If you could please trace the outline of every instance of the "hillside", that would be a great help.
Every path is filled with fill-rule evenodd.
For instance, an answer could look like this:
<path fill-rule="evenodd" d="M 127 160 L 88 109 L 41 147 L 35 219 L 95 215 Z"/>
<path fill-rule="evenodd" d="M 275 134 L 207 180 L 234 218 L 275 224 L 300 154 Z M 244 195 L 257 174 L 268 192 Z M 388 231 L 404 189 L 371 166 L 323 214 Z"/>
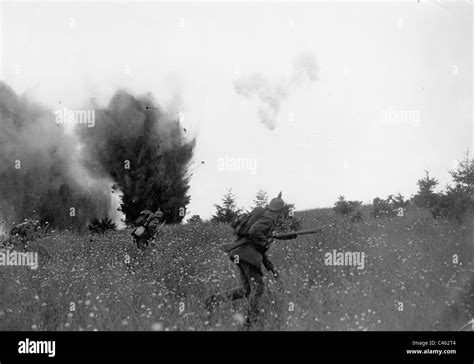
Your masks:
<path fill-rule="evenodd" d="M 325 226 L 322 234 L 302 236 L 293 241 L 276 242 L 269 255 L 281 274 L 279 281 L 267 275 L 268 290 L 264 296 L 264 321 L 262 325 L 265 330 L 456 330 L 474 316 L 473 247 L 473 224 L 462 225 L 444 220 L 433 220 L 427 211 L 410 208 L 403 217 L 371 219 L 365 214 L 363 221 L 354 223 L 335 216 L 330 208 L 296 213 L 303 221 L 303 228 Z M 223 304 L 210 319 L 202 308 L 205 297 L 219 290 L 229 289 L 238 283 L 232 263 L 217 247 L 233 238 L 230 228 L 222 224 L 205 223 L 169 226 L 155 246 L 142 253 L 134 246 L 128 230 L 110 232 L 103 235 L 80 235 L 70 232 L 58 232 L 33 242 L 30 248 L 40 254 L 39 268 L 35 270 L 25 267 L 0 267 L 0 330 L 239 330 L 245 302 Z M 324 253 L 336 251 L 365 252 L 364 268 L 325 265 Z M 453 255 L 459 256 L 459 264 L 453 263 Z"/>

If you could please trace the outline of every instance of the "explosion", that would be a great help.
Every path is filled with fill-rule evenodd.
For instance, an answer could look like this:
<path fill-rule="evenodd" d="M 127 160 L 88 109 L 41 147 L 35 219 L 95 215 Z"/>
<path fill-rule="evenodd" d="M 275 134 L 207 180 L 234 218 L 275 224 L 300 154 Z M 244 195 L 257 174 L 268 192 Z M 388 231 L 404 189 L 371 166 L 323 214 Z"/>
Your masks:
<path fill-rule="evenodd" d="M 179 124 L 158 111 L 150 96 L 138 100 L 124 91 L 117 92 L 107 109 L 94 108 L 94 123 L 74 125 L 72 132 L 68 131 L 64 123 L 57 122 L 57 113 L 31 102 L 27 98 L 17 96 L 13 90 L 4 83 L 0 83 L 0 215 L 6 222 L 5 227 L 28 218 L 39 219 L 41 223 L 48 222 L 54 227 L 84 229 L 92 218 L 111 218 L 119 227 L 123 227 L 124 213 L 131 212 L 130 220 L 136 212 L 126 204 L 127 211 L 120 211 L 123 207 L 122 200 L 134 200 L 136 211 L 174 197 L 185 205 L 187 188 L 186 169 L 194 148 L 194 141 L 185 142 Z M 173 175 L 178 189 L 172 192 L 166 190 L 156 177 L 167 173 Z M 186 150 L 185 154 L 178 158 L 171 159 L 164 156 Z M 151 167 L 145 171 L 142 167 L 148 163 Z M 161 201 L 156 201 L 157 195 L 161 192 Z M 151 183 L 152 187 L 142 189 Z M 149 194 L 150 202 L 144 192 Z"/>

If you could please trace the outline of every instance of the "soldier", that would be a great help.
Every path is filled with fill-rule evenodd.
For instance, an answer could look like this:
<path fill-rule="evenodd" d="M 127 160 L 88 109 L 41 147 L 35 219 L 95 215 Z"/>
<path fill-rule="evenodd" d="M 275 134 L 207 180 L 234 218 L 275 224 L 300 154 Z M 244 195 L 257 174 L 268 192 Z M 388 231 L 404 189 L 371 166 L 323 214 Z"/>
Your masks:
<path fill-rule="evenodd" d="M 138 218 L 136 219 L 135 224 L 137 226 L 141 226 L 146 222 L 148 218 L 152 213 L 152 211 L 148 209 L 144 209 L 146 210 L 141 211 Z"/>
<path fill-rule="evenodd" d="M 245 325 L 247 329 L 253 327 L 257 321 L 259 312 L 259 304 L 265 288 L 263 276 L 262 265 L 277 278 L 278 273 L 274 266 L 268 258 L 266 253 L 272 240 L 272 230 L 275 222 L 283 210 L 285 204 L 281 197 L 281 192 L 276 198 L 272 199 L 270 203 L 266 208 L 258 207 L 253 210 L 248 221 L 248 232 L 238 238 L 236 242 L 227 246 L 225 250 L 227 251 L 232 262 L 236 264 L 238 270 L 241 283 L 241 287 L 228 292 L 216 294 L 210 297 L 206 300 L 206 307 L 210 313 L 214 307 L 222 301 L 228 299 L 233 300 L 240 299 L 245 297 L 249 299 L 249 305 L 247 319 Z M 293 239 L 297 237 L 292 235 L 284 239 Z"/>
<path fill-rule="evenodd" d="M 131 233 L 137 241 L 138 248 L 143 249 L 148 245 L 148 241 L 154 237 L 156 231 L 160 224 L 163 215 L 162 211 L 158 208 L 154 214 L 151 210 L 146 209 L 140 212 L 140 215 L 134 223 L 138 226 L 142 226 L 146 229 L 144 235 L 140 236 L 136 236 L 135 233 L 136 229 Z"/>
<path fill-rule="evenodd" d="M 153 236 L 160 224 L 162 219 L 163 215 L 162 211 L 158 208 L 156 212 L 153 214 L 149 215 L 146 222 L 146 226 L 149 230 L 151 234 L 149 236 Z"/>

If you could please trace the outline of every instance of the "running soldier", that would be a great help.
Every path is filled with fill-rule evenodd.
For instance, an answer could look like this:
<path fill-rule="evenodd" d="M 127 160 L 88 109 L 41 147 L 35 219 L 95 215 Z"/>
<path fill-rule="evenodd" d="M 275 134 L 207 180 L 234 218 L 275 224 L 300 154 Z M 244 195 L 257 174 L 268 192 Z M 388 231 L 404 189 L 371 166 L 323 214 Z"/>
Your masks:
<path fill-rule="evenodd" d="M 262 265 L 277 278 L 278 273 L 271 261 L 268 258 L 266 254 L 271 243 L 275 237 L 271 234 L 275 223 L 282 212 L 285 205 L 280 193 L 276 198 L 272 199 L 270 203 L 266 208 L 258 207 L 254 209 L 245 221 L 239 222 L 233 225 L 237 232 L 238 237 L 236 241 L 223 247 L 225 251 L 229 254 L 229 257 L 238 269 L 241 287 L 224 293 L 219 293 L 208 298 L 205 304 L 208 311 L 212 312 L 213 308 L 221 302 L 225 300 L 235 300 L 243 298 L 248 298 L 249 302 L 248 312 L 245 327 L 248 329 L 252 328 L 257 322 L 260 309 L 260 301 L 265 289 Z M 280 239 L 287 240 L 296 238 L 296 235 L 291 235 Z"/>

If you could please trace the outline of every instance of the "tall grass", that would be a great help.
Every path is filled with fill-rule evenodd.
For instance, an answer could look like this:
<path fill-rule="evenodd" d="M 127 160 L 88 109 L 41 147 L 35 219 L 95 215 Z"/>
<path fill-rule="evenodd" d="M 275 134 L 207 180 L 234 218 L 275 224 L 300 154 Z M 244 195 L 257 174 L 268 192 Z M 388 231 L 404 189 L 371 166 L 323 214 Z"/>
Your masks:
<path fill-rule="evenodd" d="M 267 290 L 263 298 L 261 327 L 265 330 L 456 330 L 474 316 L 473 251 L 473 221 L 461 225 L 444 220 L 433 220 L 427 211 L 411 208 L 403 216 L 390 219 L 370 219 L 366 210 L 363 221 L 354 223 L 334 215 L 331 209 L 304 211 L 297 214 L 303 221 L 303 228 L 324 226 L 324 231 L 318 235 L 301 236 L 297 240 L 276 242 L 269 255 L 281 274 L 278 280 L 266 275 Z M 246 301 L 223 303 L 210 318 L 203 307 L 204 299 L 210 294 L 235 287 L 238 283 L 235 267 L 218 246 L 233 239 L 230 228 L 225 224 L 197 223 L 180 226 L 169 226 L 155 246 L 144 252 L 138 251 L 133 244 L 128 230 L 97 235 L 79 235 L 69 232 L 54 233 L 31 244 L 40 255 L 40 266 L 36 271 L 26 267 L 0 266 L 0 330 L 240 330 L 240 314 L 245 314 Z M 334 250 L 365 252 L 365 268 L 324 265 L 324 254 Z M 452 263 L 455 255 L 459 256 L 459 264 Z"/>

